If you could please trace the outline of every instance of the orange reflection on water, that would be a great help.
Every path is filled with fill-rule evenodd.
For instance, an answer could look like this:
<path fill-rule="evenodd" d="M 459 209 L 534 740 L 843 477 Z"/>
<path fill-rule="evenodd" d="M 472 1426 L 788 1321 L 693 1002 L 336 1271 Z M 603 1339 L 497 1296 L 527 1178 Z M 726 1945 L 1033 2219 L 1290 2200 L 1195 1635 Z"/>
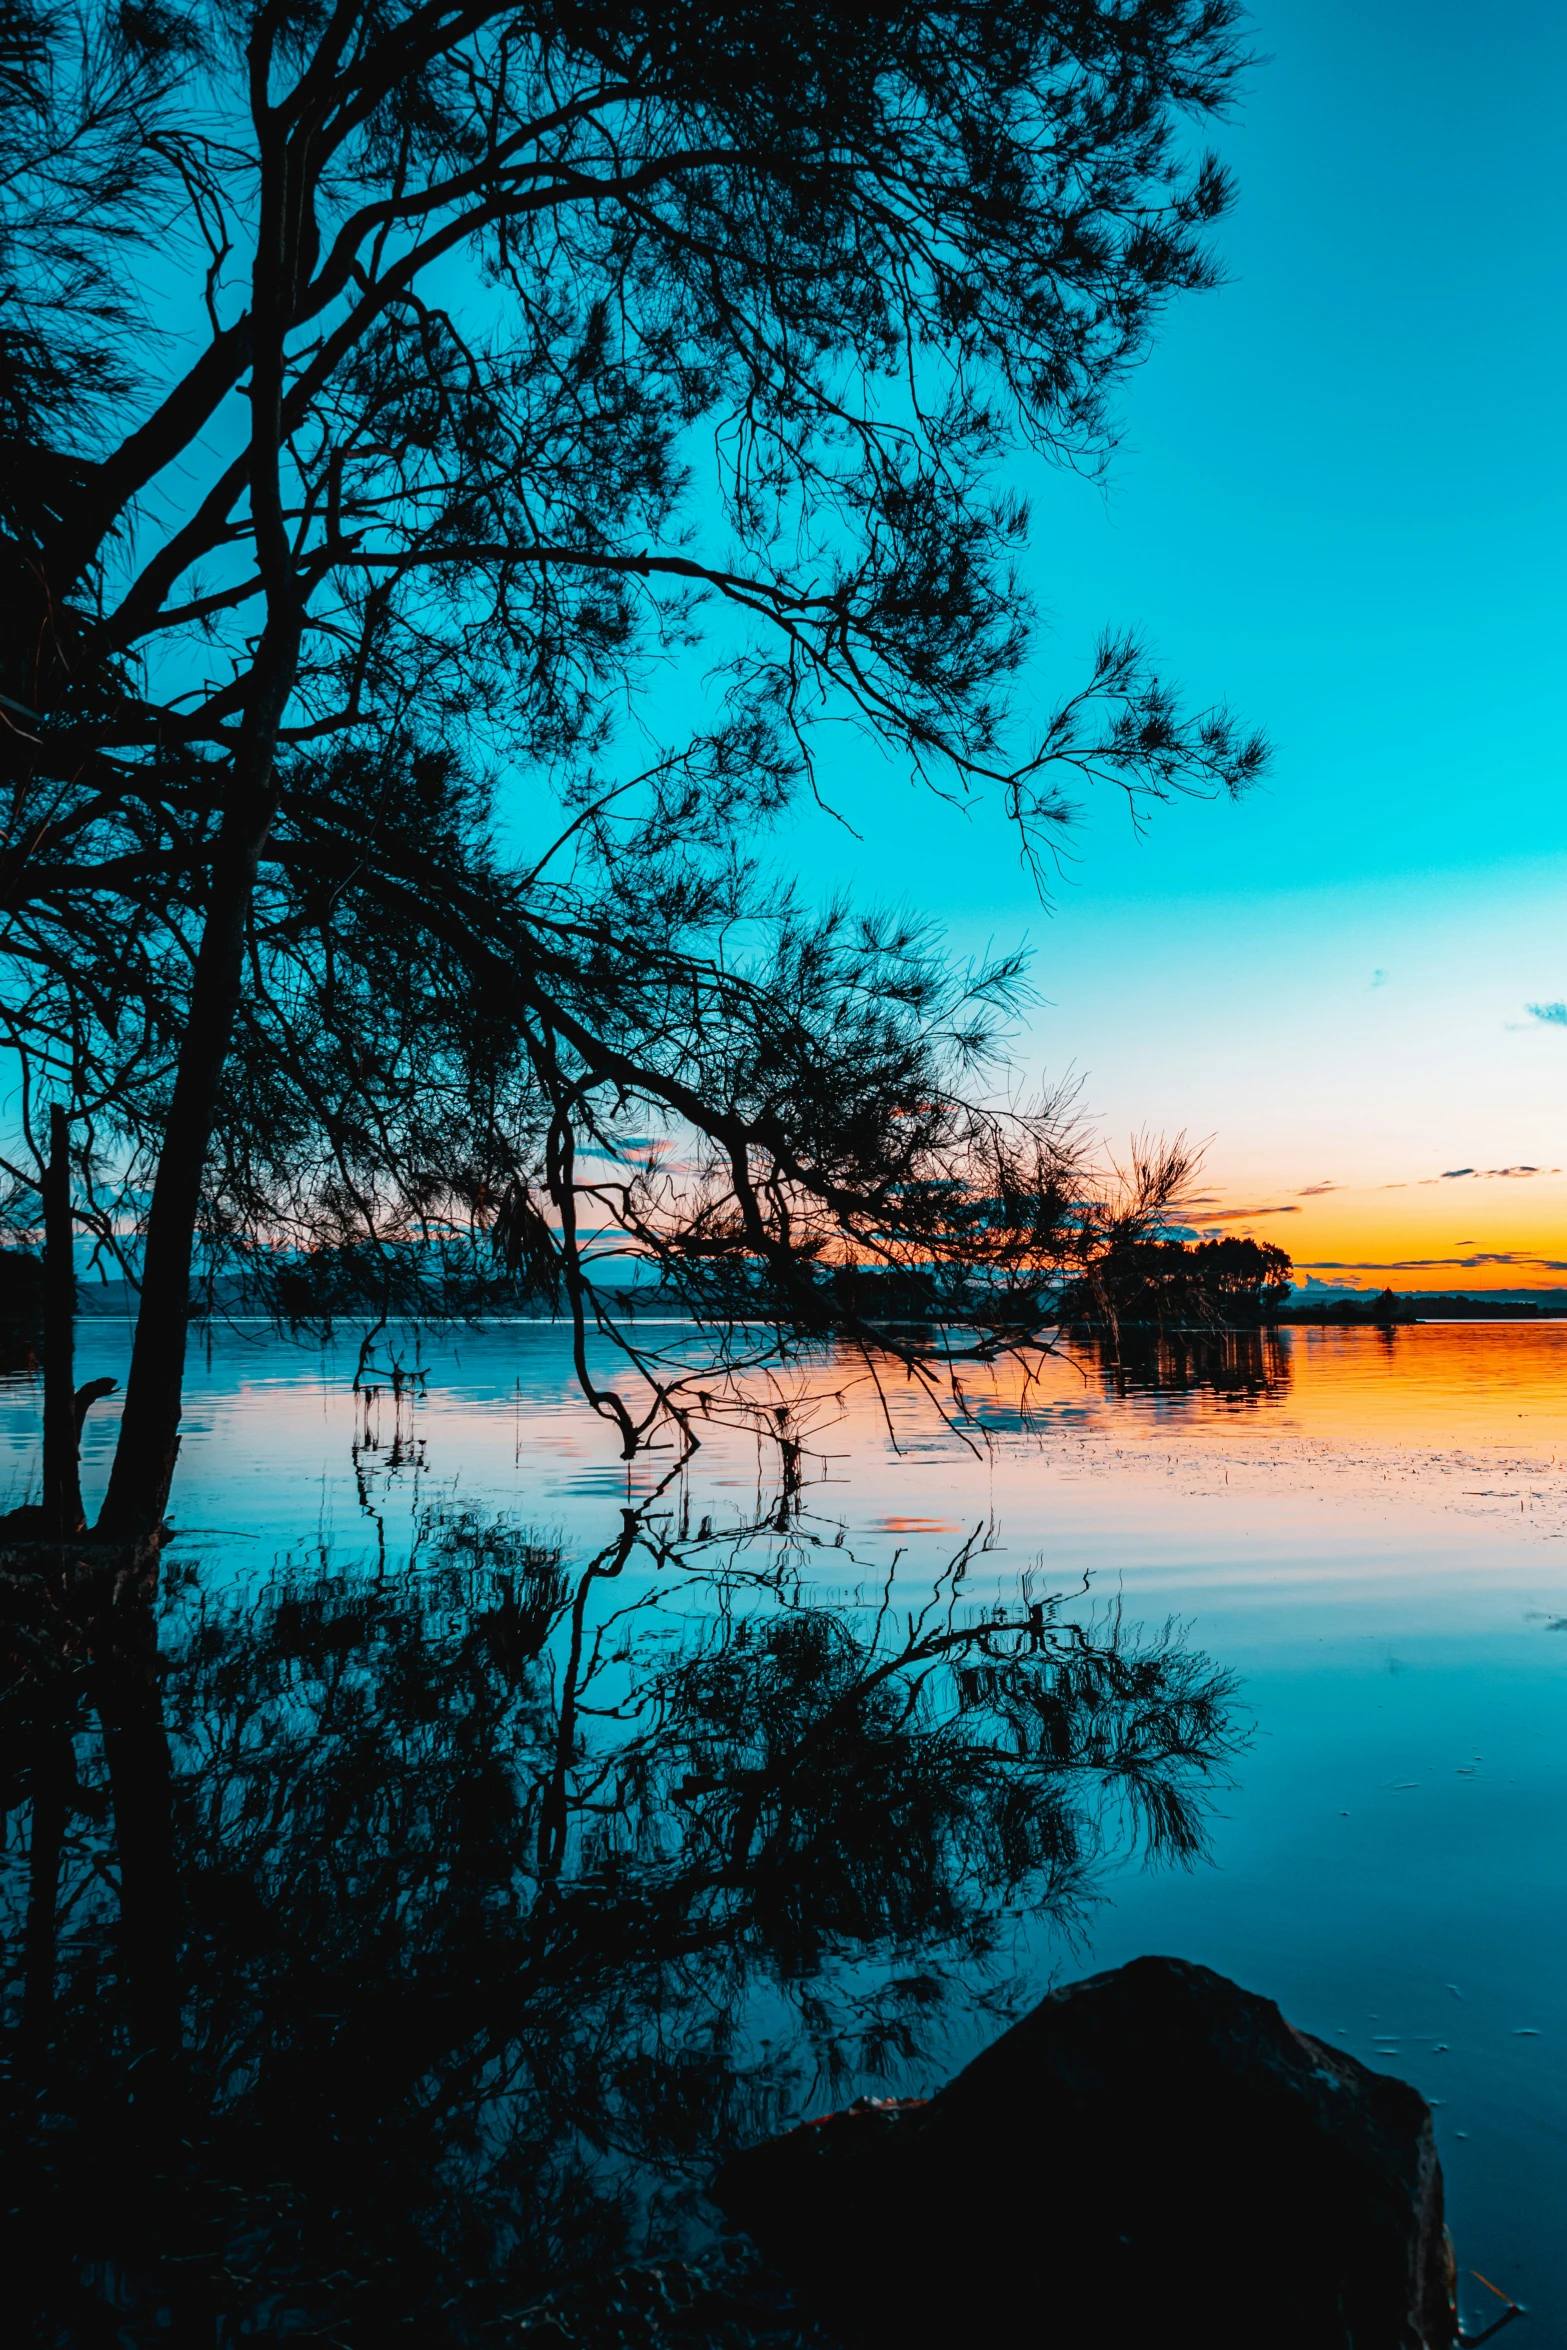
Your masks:
<path fill-rule="evenodd" d="M 1278 1408 L 1305 1434 L 1393 1443 L 1522 1446 L 1567 1454 L 1567 1322 L 1504 1324 L 1430 1324 L 1383 1332 L 1296 1328 L 1283 1333 L 1291 1365 L 1288 1386 Z"/>
<path fill-rule="evenodd" d="M 1441 1451 L 1499 1448 L 1567 1466 L 1567 1322 L 1426 1324 L 1386 1330 L 1296 1326 L 1269 1332 L 1230 1332 L 1218 1337 L 1124 1335 L 1119 1354 L 1106 1343 L 1075 1341 L 1052 1353 L 985 1366 L 957 1365 L 952 1372 L 970 1431 L 1005 1440 L 1009 1435 L 1114 1434 L 1120 1445 L 1195 1439 L 1298 1438 L 1339 1446 Z M 933 1396 L 895 1364 L 871 1367 L 842 1356 L 776 1382 L 805 1441 L 831 1433 L 831 1450 L 874 1451 L 893 1435 L 899 1448 L 925 1449 L 940 1433 Z M 954 1396 L 940 1389 L 948 1413 Z"/>
<path fill-rule="evenodd" d="M 820 1367 L 796 1424 L 821 1414 L 807 1436 L 806 1505 L 824 1519 L 839 1509 L 865 1533 L 894 1534 L 923 1556 L 943 1539 L 895 1516 L 916 1491 L 931 1515 L 991 1527 L 1010 1560 L 1036 1547 L 1056 1575 L 1114 1573 L 1136 1605 L 1195 1610 L 1208 1627 L 1246 1607 L 1280 1639 L 1298 1637 L 1301 1605 L 1316 1607 L 1323 1637 L 1398 1619 L 1413 1593 L 1428 1620 L 1440 1588 L 1444 1620 L 1493 1620 L 1503 1584 L 1529 1621 L 1567 1619 L 1560 1573 L 1567 1533 L 1567 1325 L 1481 1323 L 1342 1330 L 1307 1327 L 1135 1345 L 1127 1332 L 1118 1361 L 1106 1346 L 1077 1343 L 1035 1363 L 965 1374 L 967 1429 L 947 1430 L 911 1380 L 848 1383 L 846 1363 Z"/>
<path fill-rule="evenodd" d="M 1337 1330 L 1299 1326 L 1265 1334 L 1239 1334 L 1240 1344 L 1209 1385 L 1195 1384 L 1178 1400 L 1145 1387 L 1140 1408 L 1135 1371 L 1120 1412 L 1167 1421 L 1173 1408 L 1196 1427 L 1220 1424 L 1231 1437 L 1247 1428 L 1366 1443 L 1441 1447 L 1486 1445 L 1567 1451 L 1567 1322 L 1503 1324 L 1463 1323 L 1418 1325 L 1394 1330 Z"/>

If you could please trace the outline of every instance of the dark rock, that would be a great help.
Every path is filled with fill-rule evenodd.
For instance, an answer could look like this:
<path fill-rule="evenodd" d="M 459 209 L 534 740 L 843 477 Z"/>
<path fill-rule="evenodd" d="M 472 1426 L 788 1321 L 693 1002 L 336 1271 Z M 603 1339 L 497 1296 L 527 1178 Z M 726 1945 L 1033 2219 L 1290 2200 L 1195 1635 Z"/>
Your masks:
<path fill-rule="evenodd" d="M 1056 1991 L 927 2103 L 864 2103 L 735 2157 L 714 2182 L 714 2198 L 827 2318 L 872 2346 L 1062 2344 L 1062 2350 L 1147 2350 L 1187 2340 L 1226 2350 L 1449 2350 L 1458 2332 L 1430 2110 L 1415 2090 L 1291 2028 L 1274 2004 L 1195 1964 L 1150 1957 Z"/>

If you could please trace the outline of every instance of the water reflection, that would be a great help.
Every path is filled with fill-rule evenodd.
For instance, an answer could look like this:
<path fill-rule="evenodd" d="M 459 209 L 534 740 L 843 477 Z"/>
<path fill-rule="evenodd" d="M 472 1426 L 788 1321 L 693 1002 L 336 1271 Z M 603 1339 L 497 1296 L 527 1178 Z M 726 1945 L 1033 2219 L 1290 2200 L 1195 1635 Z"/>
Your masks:
<path fill-rule="evenodd" d="M 168 1566 L 159 1594 L 86 1581 L 6 1585 L 8 1682 L 0 1728 L 7 1826 L 4 1874 L 8 2296 L 65 2343 L 324 2331 L 334 2340 L 472 2341 L 562 2277 L 678 2239 L 718 2155 L 935 2050 L 964 2011 L 1009 2000 L 1008 1914 L 1026 1908 L 1072 1924 L 1112 1848 L 1187 1859 L 1202 1847 L 1204 1794 L 1235 1742 L 1228 1680 L 1171 1632 L 1150 1638 L 1021 1578 L 1010 1605 L 966 1597 L 983 1533 L 918 1588 L 772 1513 L 738 1535 L 686 1529 L 649 1501 L 585 1559 L 518 1523 L 450 1503 L 423 1516 L 412 1557 L 391 1573 L 343 1576 L 329 1551 L 291 1557 L 249 1597 Z"/>
<path fill-rule="evenodd" d="M 1238 1405 L 1284 1401 L 1291 1387 L 1292 1356 L 1287 1337 L 1272 1329 L 1170 1330 L 1125 1326 L 1114 1339 L 1078 1340 L 1072 1350 L 1074 1358 L 1094 1372 L 1102 1394 L 1115 1397 L 1156 1396 L 1170 1402 L 1186 1397 Z"/>

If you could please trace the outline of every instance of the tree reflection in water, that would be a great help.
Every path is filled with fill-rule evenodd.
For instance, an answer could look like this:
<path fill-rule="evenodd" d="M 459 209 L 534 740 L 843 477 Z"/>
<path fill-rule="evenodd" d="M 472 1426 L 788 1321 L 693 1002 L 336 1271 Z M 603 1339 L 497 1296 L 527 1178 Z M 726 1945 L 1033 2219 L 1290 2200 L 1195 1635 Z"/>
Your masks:
<path fill-rule="evenodd" d="M 1020 1909 L 1072 1926 L 1112 1849 L 1187 1861 L 1201 1849 L 1203 1792 L 1235 1743 L 1228 1680 L 1169 1631 L 1149 1639 L 1023 1582 L 1010 1606 L 968 1599 L 981 1536 L 917 1594 L 896 1567 L 867 1588 L 850 1553 L 769 1522 L 740 1535 L 677 1537 L 664 1504 L 648 1503 L 585 1563 L 517 1525 L 454 1508 L 428 1516 L 406 1569 L 372 1581 L 334 1571 L 331 1555 L 285 1562 L 262 1592 L 241 1598 L 167 1564 L 160 1593 L 10 1582 L 5 1712 L 8 2299 L 62 2343 L 322 2331 L 333 2340 L 476 2341 L 557 2280 L 682 2240 L 719 2155 L 868 2085 L 905 2079 L 978 2004 L 1002 2016 L 1023 1992 L 1008 1954 Z"/>
<path fill-rule="evenodd" d="M 1198 1402 L 1211 1398 L 1234 1406 L 1286 1399 L 1291 1383 L 1292 1367 L 1288 1335 L 1269 1328 L 1158 1328 L 1123 1325 L 1114 1338 L 1075 1339 L 1072 1352 L 1092 1369 L 1107 1395 L 1150 1394 L 1173 1404 L 1183 1398 Z"/>

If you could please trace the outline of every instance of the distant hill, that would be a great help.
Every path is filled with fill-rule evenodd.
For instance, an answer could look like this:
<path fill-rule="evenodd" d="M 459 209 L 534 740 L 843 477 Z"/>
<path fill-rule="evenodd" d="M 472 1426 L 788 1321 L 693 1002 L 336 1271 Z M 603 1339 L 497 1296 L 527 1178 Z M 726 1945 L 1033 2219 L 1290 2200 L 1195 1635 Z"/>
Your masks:
<path fill-rule="evenodd" d="M 1440 1300 L 1463 1296 L 1480 1305 L 1532 1303 L 1544 1306 L 1567 1306 L 1567 1283 L 1550 1286 L 1488 1286 L 1478 1291 L 1408 1291 L 1399 1293 L 1411 1303 L 1423 1308 Z M 1383 1294 L 1381 1286 L 1326 1282 L 1310 1277 L 1293 1281 L 1290 1304 L 1330 1304 L 1341 1299 L 1367 1305 Z"/>

